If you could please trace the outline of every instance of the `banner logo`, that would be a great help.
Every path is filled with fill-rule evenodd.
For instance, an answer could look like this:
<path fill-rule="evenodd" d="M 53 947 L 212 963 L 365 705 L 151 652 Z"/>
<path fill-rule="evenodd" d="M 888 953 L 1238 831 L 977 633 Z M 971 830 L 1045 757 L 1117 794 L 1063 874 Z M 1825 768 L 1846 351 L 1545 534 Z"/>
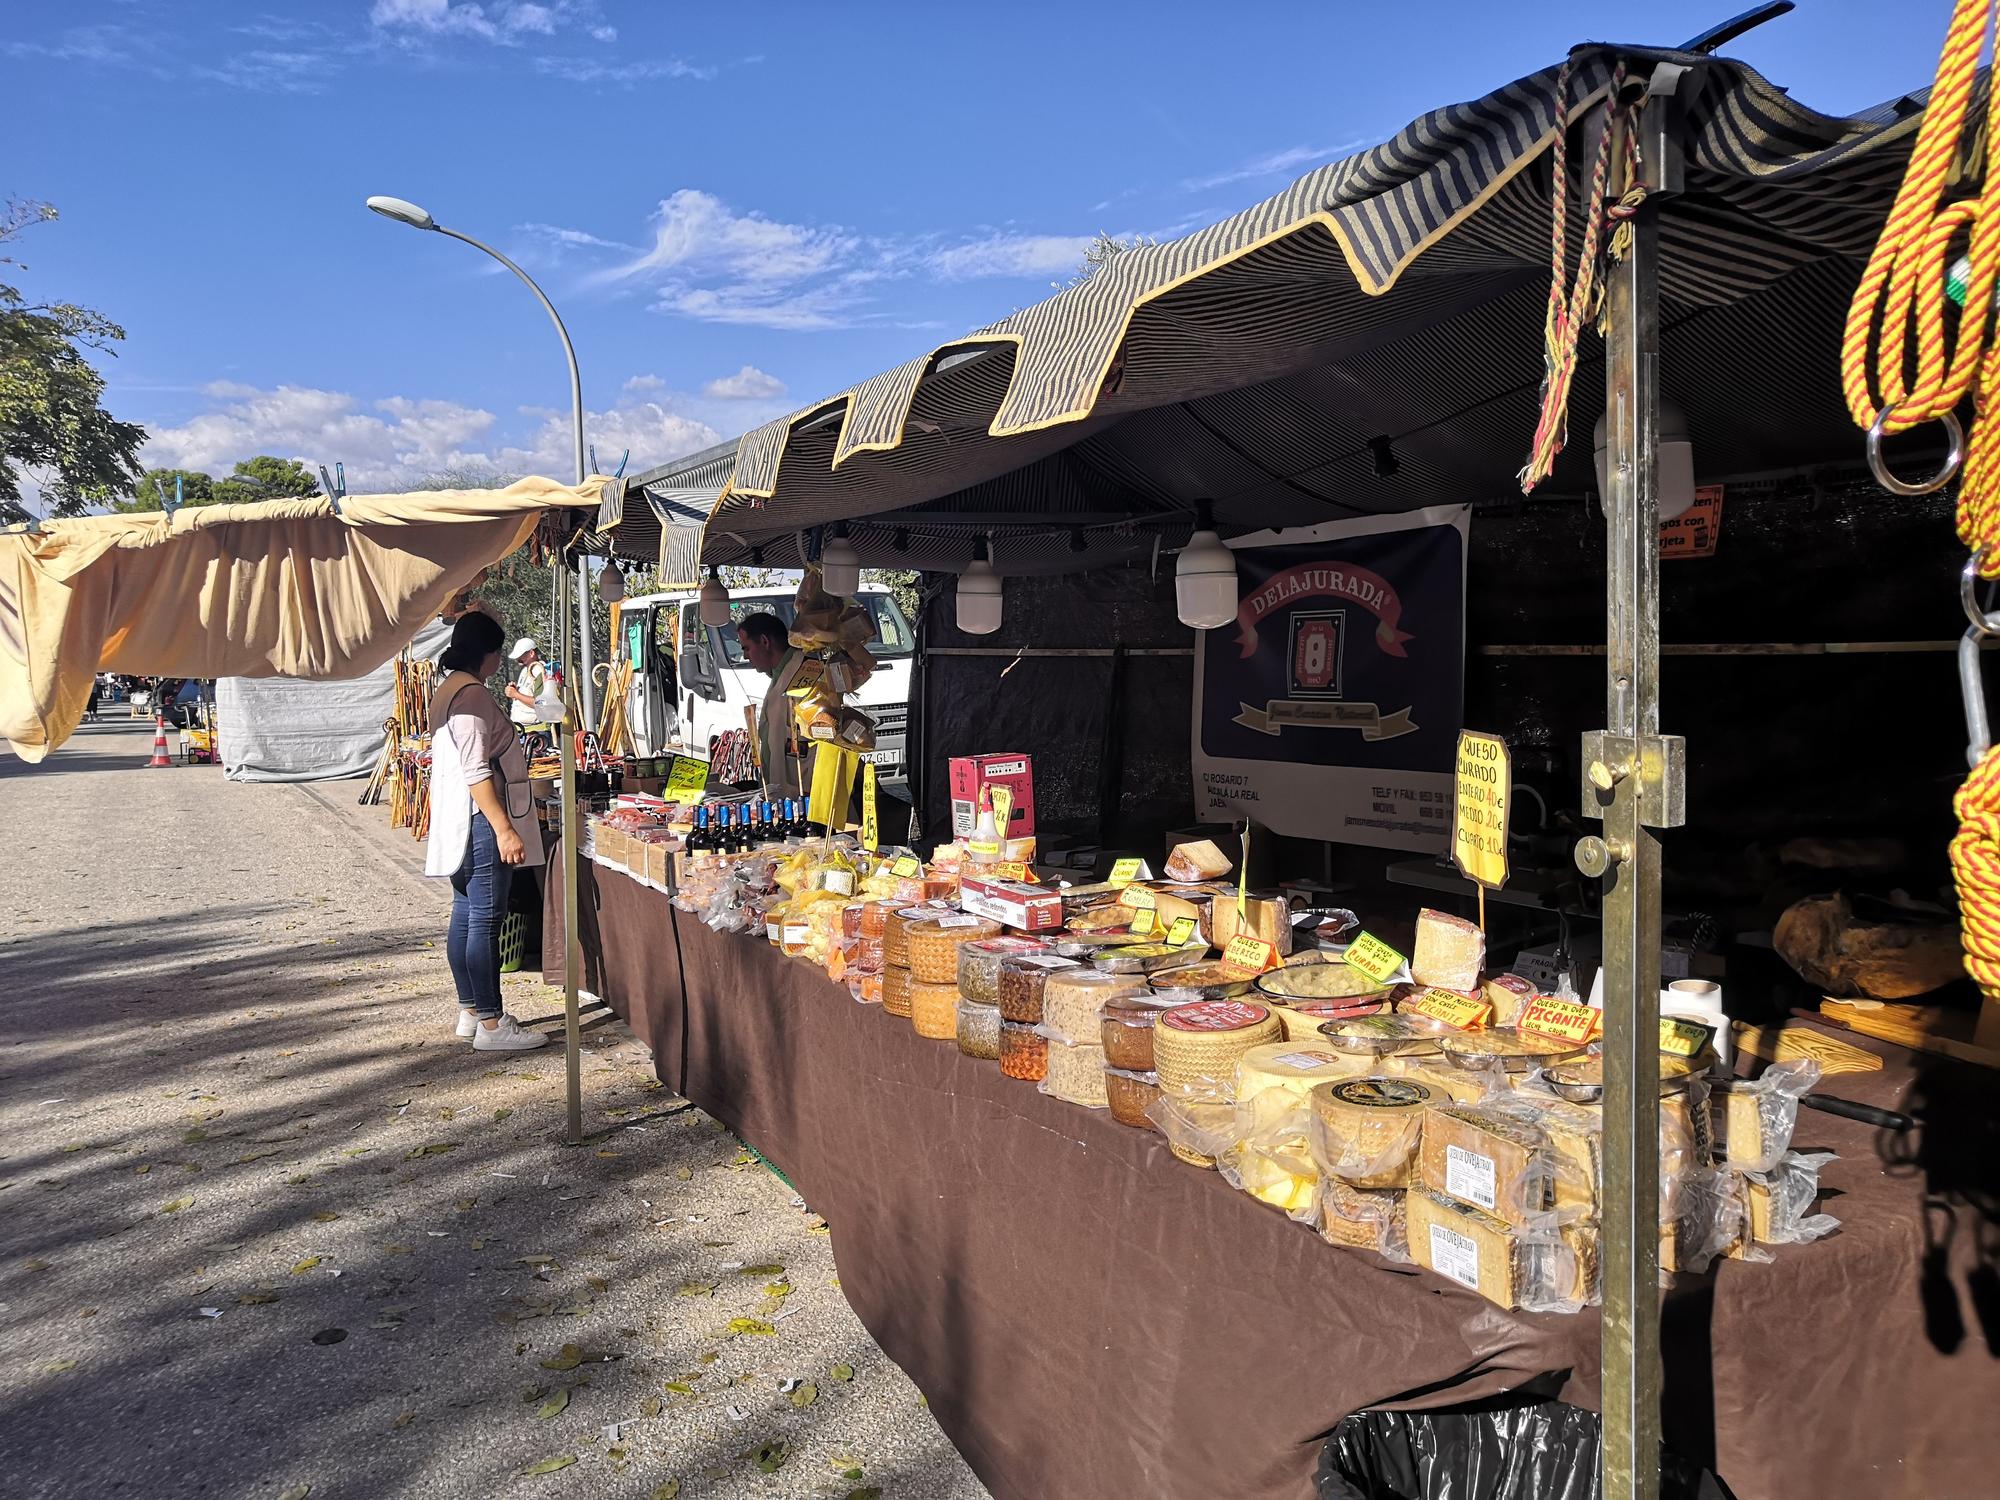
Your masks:
<path fill-rule="evenodd" d="M 1369 569 L 1348 563 L 1327 562 L 1298 565 L 1277 573 L 1241 600 L 1238 617 L 1239 635 L 1237 641 L 1242 659 L 1252 657 L 1258 646 L 1257 626 L 1275 608 L 1308 598 L 1334 598 L 1358 605 L 1377 618 L 1376 641 L 1383 653 L 1400 658 L 1407 656 L 1402 644 L 1414 637 L 1398 628 L 1403 605 L 1395 590 L 1382 576 Z"/>

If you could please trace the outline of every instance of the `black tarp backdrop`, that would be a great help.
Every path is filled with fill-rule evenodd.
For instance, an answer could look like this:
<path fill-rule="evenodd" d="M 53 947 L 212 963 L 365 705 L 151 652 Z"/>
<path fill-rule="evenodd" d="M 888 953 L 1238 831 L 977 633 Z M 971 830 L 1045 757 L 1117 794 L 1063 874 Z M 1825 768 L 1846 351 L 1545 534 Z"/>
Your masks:
<path fill-rule="evenodd" d="M 1875 836 L 1902 840 L 1911 857 L 1887 878 L 1926 898 L 1945 888 L 1952 793 L 1964 772 L 1964 725 L 1952 653 L 1670 656 L 1663 662 L 1662 729 L 1688 739 L 1687 827 L 1665 833 L 1668 904 L 1767 919 L 1803 889 L 1782 872 L 1777 851 L 1790 838 Z M 1963 555 L 1952 526 L 1950 498 L 1894 499 L 1863 480 L 1797 478 L 1728 487 L 1716 556 L 1662 564 L 1662 641 L 1711 644 L 1953 640 L 1964 628 L 1955 590 Z M 956 754 L 1022 752 L 1033 756 L 1041 841 L 1098 841 L 1107 746 L 1120 760 L 1115 811 L 1101 835 L 1116 846 L 1157 858 L 1163 832 L 1192 822 L 1188 752 L 1192 656 L 1014 657 L 927 655 L 912 717 L 926 717 L 920 746 L 925 837 L 948 838 L 947 758 Z M 1478 507 L 1471 523 L 1465 723 L 1505 735 L 1516 750 L 1517 775 L 1538 776 L 1555 826 L 1542 852 L 1563 861 L 1577 823 L 1580 735 L 1604 724 L 1604 661 L 1598 656 L 1493 656 L 1482 646 L 1602 646 L 1605 533 L 1593 501 L 1531 500 Z M 953 628 L 950 578 L 939 578 L 922 620 L 926 648 L 1192 648 L 1193 634 L 1175 620 L 1170 556 L 1153 576 L 1143 564 L 1068 576 L 1008 577 L 1003 628 L 991 637 L 966 637 Z M 1378 889 L 1387 851 L 1335 849 L 1331 872 Z M 1328 868 L 1319 845 L 1289 849 L 1286 873 L 1317 874 Z M 1541 823 L 1531 798 L 1514 808 L 1517 835 Z"/>

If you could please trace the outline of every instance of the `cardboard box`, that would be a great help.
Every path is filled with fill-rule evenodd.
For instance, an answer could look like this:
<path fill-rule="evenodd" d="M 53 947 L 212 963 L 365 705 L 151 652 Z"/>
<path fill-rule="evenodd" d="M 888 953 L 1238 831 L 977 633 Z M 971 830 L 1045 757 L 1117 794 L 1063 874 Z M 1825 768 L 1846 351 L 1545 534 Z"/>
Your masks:
<path fill-rule="evenodd" d="M 969 865 L 960 885 L 960 905 L 963 910 L 1026 932 L 1056 931 L 1062 929 L 1064 918 L 1063 900 L 1060 892 L 1046 887 L 973 875 Z"/>
<path fill-rule="evenodd" d="M 1029 837 L 1035 833 L 1034 803 L 1031 758 L 1021 753 L 950 758 L 949 781 L 954 838 L 968 837 L 976 826 L 980 804 L 987 788 L 998 785 L 1010 788 L 1014 800 L 1007 828 L 997 830 L 1003 839 Z"/>

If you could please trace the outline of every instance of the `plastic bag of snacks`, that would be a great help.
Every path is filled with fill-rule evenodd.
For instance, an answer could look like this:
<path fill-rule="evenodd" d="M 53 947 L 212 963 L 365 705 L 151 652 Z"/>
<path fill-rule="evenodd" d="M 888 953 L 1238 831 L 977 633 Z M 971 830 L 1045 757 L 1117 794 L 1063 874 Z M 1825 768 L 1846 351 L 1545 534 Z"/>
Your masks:
<path fill-rule="evenodd" d="M 861 882 L 861 894 L 890 899 L 909 904 L 923 900 L 926 894 L 923 863 L 911 850 L 901 847 L 882 849 L 873 861 L 872 866 Z"/>

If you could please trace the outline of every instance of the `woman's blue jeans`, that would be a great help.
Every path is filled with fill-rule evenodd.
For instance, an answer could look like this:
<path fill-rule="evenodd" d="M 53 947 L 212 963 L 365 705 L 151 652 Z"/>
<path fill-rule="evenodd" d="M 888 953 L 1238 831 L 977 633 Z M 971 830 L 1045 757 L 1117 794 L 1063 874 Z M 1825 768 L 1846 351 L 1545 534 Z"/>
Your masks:
<path fill-rule="evenodd" d="M 506 914 L 512 870 L 500 858 L 495 832 L 484 814 L 474 810 L 465 860 L 451 879 L 454 897 L 447 933 L 447 958 L 461 1006 L 474 1008 L 481 1018 L 496 1017 L 503 1011 L 500 986 L 500 944 L 502 924 Z"/>

